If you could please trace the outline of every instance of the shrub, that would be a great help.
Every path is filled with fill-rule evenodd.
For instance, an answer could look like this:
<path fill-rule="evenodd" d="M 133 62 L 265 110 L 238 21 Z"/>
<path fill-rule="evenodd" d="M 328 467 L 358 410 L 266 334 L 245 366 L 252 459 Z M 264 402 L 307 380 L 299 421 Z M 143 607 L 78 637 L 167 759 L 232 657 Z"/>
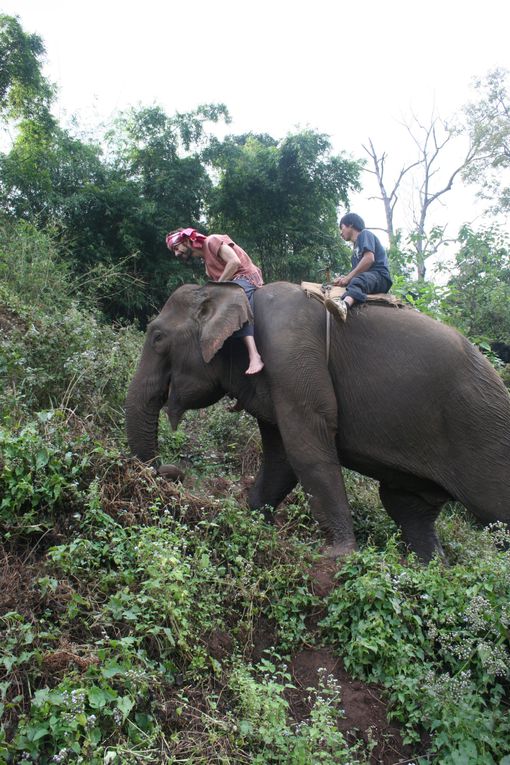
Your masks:
<path fill-rule="evenodd" d="M 284 695 L 285 691 L 292 688 L 289 675 L 285 669 L 280 669 L 271 661 L 263 659 L 256 669 L 244 664 L 238 664 L 232 672 L 228 685 L 234 694 L 237 716 L 235 724 L 237 744 L 251 753 L 251 762 L 260 765 L 315 765 L 320 762 L 326 765 L 354 765 L 364 763 L 368 759 L 361 746 L 350 747 L 336 724 L 343 715 L 341 704 L 341 689 L 333 678 L 324 671 L 319 674 L 319 690 L 309 688 L 312 707 L 309 717 L 301 722 L 293 724 L 289 722 L 289 705 Z"/>
<path fill-rule="evenodd" d="M 64 412 L 56 410 L 37 413 L 35 419 L 22 426 L 6 425 L 0 428 L 0 496 L 0 522 L 9 534 L 39 530 L 54 521 L 55 513 L 68 505 L 72 507 L 80 504 L 83 498 L 83 487 L 81 483 L 89 463 L 87 448 L 90 439 L 86 433 L 71 433 Z"/>
<path fill-rule="evenodd" d="M 482 533 L 492 537 L 492 550 L 469 562 L 469 567 L 458 565 L 446 568 L 437 560 L 426 567 L 415 564 L 402 565 L 397 544 L 390 544 L 383 553 L 368 548 L 351 556 L 339 574 L 340 585 L 330 594 L 327 617 L 321 622 L 326 635 L 341 654 L 346 668 L 363 679 L 379 682 L 388 688 L 394 716 L 406 727 L 409 741 L 415 739 L 421 724 L 431 733 L 433 746 L 439 762 L 494 763 L 506 753 L 510 732 L 510 721 L 501 702 L 507 695 L 507 680 L 510 675 L 508 628 L 510 624 L 510 555 L 498 549 L 499 540 L 507 534 L 497 529 Z"/>
<path fill-rule="evenodd" d="M 245 412 L 229 411 L 232 401 L 224 398 L 215 405 L 203 410 L 187 412 L 182 424 L 182 432 L 186 434 L 185 448 L 181 452 L 183 457 L 188 460 L 195 469 L 201 473 L 215 474 L 232 472 L 245 475 L 255 473 L 258 467 L 260 450 L 260 436 L 256 421 L 252 416 Z M 165 446 L 162 441 L 163 455 Z"/>
<path fill-rule="evenodd" d="M 24 321 L 28 328 L 15 330 L 0 341 L 2 356 L 2 372 L 5 382 L 0 400 L 0 407 L 7 413 L 11 408 L 14 395 L 26 411 L 53 407 L 70 408 L 83 418 L 93 415 L 99 425 L 123 425 L 123 405 L 129 380 L 135 366 L 141 342 L 141 334 L 132 328 L 113 329 L 102 325 L 93 315 L 80 312 L 74 306 L 59 315 L 44 315 L 34 318 L 30 312 L 25 312 Z"/>
<path fill-rule="evenodd" d="M 55 233 L 52 229 L 43 230 L 38 229 L 32 224 L 23 220 L 11 221 L 0 218 L 0 280 L 10 293 L 29 306 L 50 311 L 62 310 L 69 304 L 72 291 L 72 280 Z"/>

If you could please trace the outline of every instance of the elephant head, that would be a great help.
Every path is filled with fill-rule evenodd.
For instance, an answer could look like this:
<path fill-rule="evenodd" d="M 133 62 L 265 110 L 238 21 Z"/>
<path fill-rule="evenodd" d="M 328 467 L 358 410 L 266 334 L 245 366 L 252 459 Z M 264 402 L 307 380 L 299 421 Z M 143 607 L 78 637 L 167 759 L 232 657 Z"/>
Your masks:
<path fill-rule="evenodd" d="M 224 393 L 219 381 L 216 354 L 230 336 L 252 318 L 250 307 L 243 288 L 232 283 L 210 283 L 204 286 L 186 285 L 176 290 L 167 301 L 159 315 L 148 325 L 143 349 L 136 373 L 129 387 L 126 402 L 126 423 L 129 446 L 133 454 L 145 462 L 152 461 L 156 458 L 159 413 L 165 404 L 172 426 L 176 428 L 185 410 L 208 406 L 220 399 Z"/>

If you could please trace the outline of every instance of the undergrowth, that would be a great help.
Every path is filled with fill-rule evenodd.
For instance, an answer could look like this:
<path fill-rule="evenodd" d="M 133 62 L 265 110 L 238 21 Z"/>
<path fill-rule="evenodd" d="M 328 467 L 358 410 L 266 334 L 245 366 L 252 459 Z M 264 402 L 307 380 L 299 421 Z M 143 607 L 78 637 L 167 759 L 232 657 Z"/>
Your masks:
<path fill-rule="evenodd" d="M 508 642 L 510 619 L 510 558 L 506 549 L 510 540 L 506 529 L 479 531 L 478 554 L 470 562 L 447 567 L 438 559 L 425 567 L 410 559 L 403 564 L 398 545 L 391 541 L 383 551 L 368 547 L 352 556 L 338 575 L 339 585 L 328 598 L 328 614 L 321 624 L 324 637 L 340 648 L 345 666 L 353 675 L 387 686 L 393 717 L 405 727 L 409 741 L 417 741 L 420 728 L 424 727 L 432 733 L 433 748 L 439 762 L 478 763 L 498 763 L 508 752 L 510 725 L 507 696 L 510 661 Z"/>

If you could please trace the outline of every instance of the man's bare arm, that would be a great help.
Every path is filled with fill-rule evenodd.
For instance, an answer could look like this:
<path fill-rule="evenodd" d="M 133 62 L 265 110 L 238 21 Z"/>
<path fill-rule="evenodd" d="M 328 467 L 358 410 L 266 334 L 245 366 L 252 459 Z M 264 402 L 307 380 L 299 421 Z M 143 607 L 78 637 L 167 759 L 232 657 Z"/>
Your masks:
<path fill-rule="evenodd" d="M 225 267 L 218 281 L 222 282 L 231 280 L 233 276 L 237 273 L 241 264 L 241 261 L 230 245 L 222 244 L 218 252 L 219 256 L 225 263 Z"/>

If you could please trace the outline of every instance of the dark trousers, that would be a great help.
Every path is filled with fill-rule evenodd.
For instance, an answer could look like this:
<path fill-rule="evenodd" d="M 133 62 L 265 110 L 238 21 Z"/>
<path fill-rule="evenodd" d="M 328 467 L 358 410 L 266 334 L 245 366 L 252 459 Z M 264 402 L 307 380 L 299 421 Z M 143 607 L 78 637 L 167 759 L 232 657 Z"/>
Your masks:
<path fill-rule="evenodd" d="M 253 314 L 254 310 L 253 296 L 257 287 L 247 280 L 245 279 L 237 279 L 232 282 L 242 287 L 245 292 L 249 302 Z M 253 324 L 245 323 L 241 329 L 233 333 L 232 337 L 237 338 L 241 338 L 247 336 L 254 336 L 254 329 Z"/>
<path fill-rule="evenodd" d="M 366 301 L 366 295 L 378 293 L 387 293 L 392 285 L 392 280 L 379 272 L 375 271 L 367 271 L 354 277 L 347 287 L 344 297 L 348 295 L 358 302 L 362 303 Z"/>

